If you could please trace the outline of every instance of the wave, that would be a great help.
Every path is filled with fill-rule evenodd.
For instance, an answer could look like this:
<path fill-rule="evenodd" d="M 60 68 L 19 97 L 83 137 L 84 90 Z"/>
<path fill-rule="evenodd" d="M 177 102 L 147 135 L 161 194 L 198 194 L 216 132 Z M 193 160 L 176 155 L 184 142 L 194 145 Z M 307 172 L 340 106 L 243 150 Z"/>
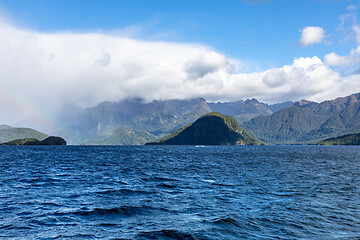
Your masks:
<path fill-rule="evenodd" d="M 118 226 L 118 224 L 110 223 L 102 223 L 98 224 L 98 226 L 103 227 L 114 227 Z"/>
<path fill-rule="evenodd" d="M 165 209 L 156 208 L 148 206 L 139 206 L 141 207 L 133 206 L 121 206 L 123 207 L 111 208 L 95 208 L 91 210 L 81 210 L 73 213 L 73 214 L 83 216 L 95 217 L 98 216 L 121 216 L 128 217 L 138 215 L 150 214 L 157 210 L 166 211 Z"/>
<path fill-rule="evenodd" d="M 168 184 L 162 183 L 157 185 L 159 187 L 171 189 L 176 188 L 176 186 Z"/>
<path fill-rule="evenodd" d="M 181 180 L 173 178 L 171 178 L 161 177 L 157 176 L 151 176 L 147 178 L 143 178 L 142 180 L 147 181 L 159 182 L 168 181 L 173 181 L 177 182 Z"/>
<path fill-rule="evenodd" d="M 219 186 L 228 187 L 232 187 L 235 186 L 231 184 L 221 183 L 213 182 L 212 185 Z"/>
<path fill-rule="evenodd" d="M 41 204 L 41 205 L 46 206 L 57 207 L 61 207 L 62 205 L 56 203 L 50 202 L 44 202 L 42 203 Z"/>
<path fill-rule="evenodd" d="M 26 187 L 27 188 L 39 188 L 51 186 L 55 186 L 61 184 L 62 182 L 62 180 L 51 178 L 29 178 L 31 179 L 26 179 L 22 180 L 22 182 Z"/>
<path fill-rule="evenodd" d="M 118 189 L 114 190 L 108 190 L 95 192 L 97 193 L 95 194 L 102 195 L 118 196 L 127 195 L 144 194 L 153 194 L 153 192 L 151 192 L 140 190 L 122 189 Z"/>
<path fill-rule="evenodd" d="M 92 239 L 97 238 L 97 236 L 90 234 L 76 234 L 74 235 L 59 235 L 53 238 L 48 238 L 51 239 Z"/>
<path fill-rule="evenodd" d="M 225 225 L 229 226 L 229 225 L 237 227 L 240 227 L 240 224 L 234 219 L 230 217 L 226 217 L 224 218 L 217 218 L 210 221 L 212 223 L 216 225 Z"/>
<path fill-rule="evenodd" d="M 211 184 L 215 183 L 215 180 L 211 179 L 202 179 L 201 181 L 208 183 L 212 183 Z"/>
<path fill-rule="evenodd" d="M 142 232 L 136 235 L 135 239 L 139 239 L 139 240 L 143 239 L 147 239 L 170 240 L 170 239 L 177 240 L 186 240 L 205 239 L 203 238 L 196 238 L 192 235 L 188 233 L 184 233 L 176 230 L 159 230 L 161 231 L 156 231 Z"/>

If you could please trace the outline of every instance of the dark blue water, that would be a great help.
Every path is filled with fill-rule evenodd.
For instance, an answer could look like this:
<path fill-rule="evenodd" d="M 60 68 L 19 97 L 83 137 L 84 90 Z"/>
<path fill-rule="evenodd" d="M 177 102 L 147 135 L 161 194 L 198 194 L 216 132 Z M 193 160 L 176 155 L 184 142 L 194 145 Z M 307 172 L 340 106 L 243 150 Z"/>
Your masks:
<path fill-rule="evenodd" d="M 244 146 L 222 147 L 167 146 L 113 147 L 97 147 L 75 146 L 60 147 L 2 146 L 0 150 L 0 239 L 213 239 L 360 239 L 360 147 L 342 146 Z"/>

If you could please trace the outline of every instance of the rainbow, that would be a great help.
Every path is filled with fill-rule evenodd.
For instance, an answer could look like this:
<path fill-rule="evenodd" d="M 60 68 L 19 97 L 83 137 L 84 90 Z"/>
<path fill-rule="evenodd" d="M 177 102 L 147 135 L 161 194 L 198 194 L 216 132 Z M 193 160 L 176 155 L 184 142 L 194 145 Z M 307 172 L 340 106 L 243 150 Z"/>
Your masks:
<path fill-rule="evenodd" d="M 2 99 L 12 104 L 13 106 L 24 114 L 24 118 L 27 116 L 35 116 L 36 119 L 40 121 L 39 123 L 47 129 L 56 129 L 62 131 L 60 132 L 66 131 L 66 127 L 59 121 L 55 114 L 51 112 L 43 106 L 39 104 L 25 94 L 20 94 L 19 91 L 14 91 L 14 89 L 10 87 L 5 86 L 4 84 L 0 84 L 0 95 Z M 20 126 L 23 127 L 32 127 L 30 126 Z M 35 129 L 41 131 L 44 129 Z"/>

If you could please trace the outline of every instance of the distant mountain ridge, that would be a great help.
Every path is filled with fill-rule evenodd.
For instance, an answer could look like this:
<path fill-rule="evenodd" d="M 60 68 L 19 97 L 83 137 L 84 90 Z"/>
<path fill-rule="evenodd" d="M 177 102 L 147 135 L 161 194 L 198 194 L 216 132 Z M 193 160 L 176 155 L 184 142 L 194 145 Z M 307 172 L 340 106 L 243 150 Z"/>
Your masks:
<path fill-rule="evenodd" d="M 254 99 L 243 101 L 219 103 L 208 103 L 204 98 L 197 98 L 186 100 L 157 100 L 150 102 L 145 102 L 141 99 L 127 99 L 117 102 L 103 102 L 94 107 L 83 109 L 72 107 L 67 108 L 59 114 L 59 120 L 66 128 L 66 132 L 61 130 L 47 131 L 53 135 L 63 136 L 71 144 L 93 143 L 96 144 L 117 144 L 129 142 L 136 144 L 148 141 L 148 136 L 162 137 L 181 127 L 193 122 L 204 114 L 215 111 L 232 116 L 240 123 L 260 115 L 273 113 L 271 109 L 289 106 L 293 102 L 287 102 L 280 105 L 269 105 L 258 101 Z M 36 119 L 30 120 L 21 123 L 21 125 L 27 125 L 37 129 L 41 129 L 43 125 Z M 130 135 L 125 131 L 116 131 L 121 128 L 127 128 L 134 132 L 139 131 L 144 131 L 139 135 L 131 133 Z M 120 141 L 121 138 L 128 140 Z"/>
<path fill-rule="evenodd" d="M 260 102 L 254 98 L 250 100 L 231 102 L 226 102 L 208 103 L 208 104 L 212 111 L 221 112 L 226 115 L 233 116 L 241 114 L 256 114 L 267 115 L 272 113 L 273 112 L 269 109 L 269 105 Z"/>
<path fill-rule="evenodd" d="M 292 106 L 282 109 L 268 116 L 258 116 L 247 122 L 242 125 L 245 129 L 251 132 L 261 140 L 268 143 L 281 144 L 315 143 L 326 138 L 336 137 L 341 135 L 360 132 L 360 92 L 346 97 L 338 98 L 334 100 L 326 101 L 320 103 L 304 100 L 299 101 Z"/>
<path fill-rule="evenodd" d="M 30 128 L 14 128 L 7 125 L 0 125 L 0 143 L 7 142 L 17 139 L 32 138 L 38 139 L 39 140 L 43 140 L 49 136 L 43 133 Z"/>

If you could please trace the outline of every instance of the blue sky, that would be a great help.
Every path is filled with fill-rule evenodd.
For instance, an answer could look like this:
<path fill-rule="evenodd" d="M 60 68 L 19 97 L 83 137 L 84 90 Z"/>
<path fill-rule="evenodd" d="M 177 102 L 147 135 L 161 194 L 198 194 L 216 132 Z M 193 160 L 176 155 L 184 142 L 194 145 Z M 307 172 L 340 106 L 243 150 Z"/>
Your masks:
<path fill-rule="evenodd" d="M 151 0 L 50 0 L 0 0 L 0 103 L 0 111 L 5 113 L 0 118 L 0 123 L 11 123 L 18 119 L 32 114 L 45 115 L 50 112 L 57 111 L 66 105 L 75 105 L 79 107 L 91 107 L 103 101 L 118 101 L 125 98 L 141 97 L 146 101 L 158 99 L 185 99 L 202 97 L 209 101 L 235 101 L 254 97 L 261 101 L 272 103 L 291 100 L 295 101 L 303 99 L 322 101 L 348 95 L 360 91 L 360 24 L 357 19 L 360 9 L 360 2 L 350 0 Z"/>

